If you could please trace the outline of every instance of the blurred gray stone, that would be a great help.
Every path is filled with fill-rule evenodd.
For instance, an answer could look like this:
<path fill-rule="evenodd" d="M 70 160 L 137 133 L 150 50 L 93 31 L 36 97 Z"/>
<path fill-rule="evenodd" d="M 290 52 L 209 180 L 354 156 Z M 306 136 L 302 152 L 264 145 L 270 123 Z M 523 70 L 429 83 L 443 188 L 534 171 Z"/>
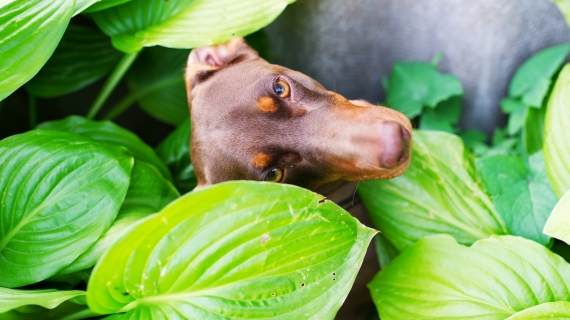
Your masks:
<path fill-rule="evenodd" d="M 282 15 L 266 29 L 271 37 L 275 62 L 303 72 L 316 79 L 329 89 L 338 92 L 350 99 L 361 98 L 374 102 L 386 102 L 380 79 L 389 75 L 395 61 L 430 61 L 436 53 L 441 52 L 444 56 L 439 66 L 441 71 L 459 76 L 466 92 L 462 122 L 463 128 L 478 128 L 488 132 L 505 120 L 499 108 L 499 100 L 506 95 L 511 77 L 522 62 L 538 51 L 546 47 L 570 41 L 570 29 L 556 6 L 547 0 L 324 0 L 300 0 L 288 7 Z"/>

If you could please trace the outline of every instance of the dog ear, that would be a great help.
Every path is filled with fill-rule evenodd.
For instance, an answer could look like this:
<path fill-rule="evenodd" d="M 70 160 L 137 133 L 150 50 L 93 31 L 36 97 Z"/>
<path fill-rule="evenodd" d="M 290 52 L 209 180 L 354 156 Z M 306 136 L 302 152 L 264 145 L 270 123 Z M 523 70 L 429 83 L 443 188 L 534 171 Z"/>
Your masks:
<path fill-rule="evenodd" d="M 250 47 L 247 44 L 243 38 L 236 38 L 226 43 L 213 46 L 202 47 L 193 49 L 190 53 L 185 74 L 185 79 L 188 95 L 194 86 L 198 83 L 205 80 L 215 73 L 218 69 L 224 66 L 242 61 L 255 59 L 259 57 L 258 53 Z"/>

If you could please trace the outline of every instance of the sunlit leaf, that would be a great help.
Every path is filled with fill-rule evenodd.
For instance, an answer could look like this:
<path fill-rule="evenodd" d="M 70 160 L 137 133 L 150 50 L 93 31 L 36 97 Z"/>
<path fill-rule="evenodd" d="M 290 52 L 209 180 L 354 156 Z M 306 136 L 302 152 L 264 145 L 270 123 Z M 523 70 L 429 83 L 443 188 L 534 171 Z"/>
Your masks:
<path fill-rule="evenodd" d="M 449 235 L 439 235 L 421 239 L 403 252 L 374 278 L 369 287 L 382 320 L 399 319 L 504 319 L 521 312 L 515 319 L 538 319 L 533 317 L 526 318 L 522 315 L 544 315 L 548 307 L 555 314 L 567 314 L 567 305 L 551 305 L 532 310 L 531 308 L 550 302 L 566 301 L 570 300 L 570 265 L 560 257 L 533 241 L 513 236 L 496 236 L 478 241 L 469 248 L 459 244 Z"/>
<path fill-rule="evenodd" d="M 137 160 L 145 161 L 155 166 L 165 178 L 171 180 L 172 178 L 168 169 L 156 154 L 153 149 L 132 132 L 117 125 L 110 121 L 95 121 L 77 116 L 70 116 L 65 119 L 45 122 L 38 125 L 38 128 L 71 132 L 97 141 L 127 148 Z"/>
<path fill-rule="evenodd" d="M 564 67 L 560 74 L 549 99 L 545 123 L 544 151 L 546 166 L 549 178 L 556 195 L 560 198 L 566 191 L 570 189 L 570 127 L 567 120 L 570 119 L 570 64 Z"/>
<path fill-rule="evenodd" d="M 550 236 L 561 240 L 570 245 L 570 191 L 567 191 L 563 197 L 561 198 L 552 211 L 544 227 L 544 233 Z"/>
<path fill-rule="evenodd" d="M 36 130 L 10 137 L 0 141 L 0 226 L 0 287 L 15 287 L 27 285 L 50 277 L 68 265 L 93 244 L 109 227 L 115 218 L 127 191 L 133 159 L 124 148 L 103 145 L 71 133 L 47 130 Z"/>
<path fill-rule="evenodd" d="M 477 182 L 475 168 L 459 137 L 444 132 L 415 131 L 413 137 L 413 147 L 410 167 L 402 176 L 389 181 L 376 180 L 359 183 L 358 192 L 369 213 L 374 224 L 393 245 L 400 251 L 424 236 L 440 233 L 450 234 L 463 244 L 471 244 L 476 241 L 494 234 L 507 234 L 503 221 L 495 210 L 491 201 Z"/>
<path fill-rule="evenodd" d="M 24 1 L 0 1 L 0 100 L 2 100 L 33 77 L 42 67 L 55 50 L 70 20 L 74 7 L 75 0 L 28 0 Z"/>
<path fill-rule="evenodd" d="M 123 233 L 137 222 L 153 213 L 159 212 L 166 205 L 177 198 L 179 194 L 172 184 L 164 178 L 154 166 L 142 161 L 135 161 L 132 171 L 129 188 L 117 217 L 109 229 L 99 238 L 95 244 L 81 255 L 69 266 L 60 273 L 66 274 L 93 267 L 103 252 L 114 244 Z"/>
<path fill-rule="evenodd" d="M 189 193 L 167 207 L 161 212 L 131 229 L 103 256 L 94 269 L 88 288 L 87 304 L 95 312 L 106 313 L 127 312 L 113 319 L 165 318 L 171 312 L 183 318 L 203 319 L 212 318 L 282 318 L 293 319 L 314 317 L 328 319 L 333 317 L 350 289 L 374 231 L 365 227 L 338 206 L 309 191 L 294 186 L 250 181 L 224 183 Z"/>
<path fill-rule="evenodd" d="M 94 13 L 93 17 L 98 25 L 107 35 L 111 36 L 114 46 L 120 50 L 129 53 L 139 51 L 142 47 L 159 45 L 174 48 L 191 48 L 225 42 L 235 37 L 244 36 L 260 29 L 274 20 L 292 0 L 243 0 L 239 1 L 227 0 L 134 0 L 127 3 L 105 10 Z"/>

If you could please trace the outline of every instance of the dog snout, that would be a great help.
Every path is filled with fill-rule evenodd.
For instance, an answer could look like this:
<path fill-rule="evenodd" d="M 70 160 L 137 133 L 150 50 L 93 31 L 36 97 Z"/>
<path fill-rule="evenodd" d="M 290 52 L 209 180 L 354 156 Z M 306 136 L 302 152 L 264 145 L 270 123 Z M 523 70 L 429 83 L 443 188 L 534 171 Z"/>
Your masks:
<path fill-rule="evenodd" d="M 381 148 L 379 163 L 381 168 L 390 169 L 394 168 L 404 163 L 409 159 L 411 134 L 408 130 L 398 123 L 394 121 L 387 121 L 382 123 L 380 128 Z"/>

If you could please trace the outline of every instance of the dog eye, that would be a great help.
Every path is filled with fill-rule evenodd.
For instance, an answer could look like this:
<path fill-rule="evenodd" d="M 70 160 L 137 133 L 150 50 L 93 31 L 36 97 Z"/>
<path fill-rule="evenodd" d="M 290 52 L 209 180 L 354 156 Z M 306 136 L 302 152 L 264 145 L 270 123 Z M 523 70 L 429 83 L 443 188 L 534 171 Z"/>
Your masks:
<path fill-rule="evenodd" d="M 283 178 L 283 169 L 279 168 L 272 168 L 267 174 L 265 179 L 266 181 L 275 182 L 281 182 L 281 181 Z"/>
<path fill-rule="evenodd" d="M 290 88 L 289 84 L 285 81 L 281 79 L 278 79 L 275 83 L 273 88 L 275 93 L 280 97 L 283 98 L 287 98 L 290 94 Z"/>

